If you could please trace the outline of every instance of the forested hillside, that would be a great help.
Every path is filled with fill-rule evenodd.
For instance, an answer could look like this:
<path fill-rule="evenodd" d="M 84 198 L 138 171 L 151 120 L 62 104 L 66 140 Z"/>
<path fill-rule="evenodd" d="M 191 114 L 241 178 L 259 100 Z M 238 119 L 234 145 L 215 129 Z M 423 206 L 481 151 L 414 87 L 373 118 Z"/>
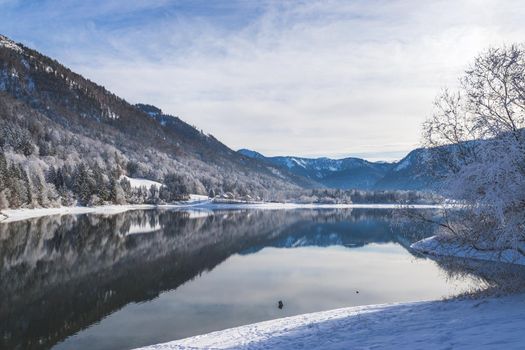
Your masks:
<path fill-rule="evenodd" d="M 213 195 L 230 192 L 238 196 L 249 195 L 270 200 L 276 192 L 304 187 L 319 187 L 315 183 L 279 168 L 243 156 L 233 151 L 210 135 L 198 130 L 175 117 L 164 115 L 160 109 L 147 105 L 132 105 L 100 86 L 73 72 L 56 61 L 0 35 L 0 165 L 0 207 L 37 206 L 116 203 L 150 203 L 167 202 L 182 198 L 185 194 L 192 193 Z M 166 184 L 161 188 L 132 188 L 123 175 L 152 179 Z"/>
<path fill-rule="evenodd" d="M 214 196 L 227 193 L 228 196 L 267 200 L 285 200 L 349 202 L 348 191 L 339 198 L 335 198 L 337 191 L 313 192 L 309 190 L 326 188 L 356 190 L 426 190 L 436 179 L 426 164 L 426 150 L 416 150 L 397 163 L 375 163 L 356 158 L 334 160 L 326 158 L 312 159 L 293 157 L 265 157 L 255 152 L 246 150 L 235 152 L 212 136 L 186 123 L 177 117 L 165 114 L 157 107 L 146 104 L 131 104 L 98 85 L 73 72 L 56 61 L 0 35 L 0 209 L 5 208 L 75 205 L 166 203 L 183 199 L 190 193 Z M 140 178 L 160 182 L 165 186 L 136 187 L 127 178 Z M 384 198 L 380 196 L 367 194 L 366 198 Z M 399 198 L 406 199 L 406 194 L 400 192 Z M 394 195 L 390 191 L 386 197 L 390 198 Z"/>

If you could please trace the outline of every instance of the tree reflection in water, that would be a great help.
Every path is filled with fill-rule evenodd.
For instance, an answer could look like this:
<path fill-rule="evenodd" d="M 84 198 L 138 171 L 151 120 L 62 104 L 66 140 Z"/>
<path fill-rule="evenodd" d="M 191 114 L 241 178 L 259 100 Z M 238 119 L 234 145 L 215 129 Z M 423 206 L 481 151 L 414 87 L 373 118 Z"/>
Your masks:
<path fill-rule="evenodd" d="M 266 247 L 284 247 L 341 245 L 347 247 L 361 247 L 370 243 L 395 242 L 407 248 L 411 243 L 432 233 L 432 227 L 420 228 L 416 231 L 407 229 L 414 226 L 411 222 L 401 226 L 392 225 L 392 212 L 387 210 L 343 209 L 325 210 L 287 210 L 265 211 L 261 210 L 201 211 L 136 211 L 107 216 L 100 215 L 52 216 L 4 224 L 0 224 L 0 332 L 2 349 L 46 349 L 131 303 L 151 300 L 164 291 L 173 290 L 204 272 L 211 270 L 233 254 L 250 254 Z M 448 271 L 455 269 L 443 265 Z"/>

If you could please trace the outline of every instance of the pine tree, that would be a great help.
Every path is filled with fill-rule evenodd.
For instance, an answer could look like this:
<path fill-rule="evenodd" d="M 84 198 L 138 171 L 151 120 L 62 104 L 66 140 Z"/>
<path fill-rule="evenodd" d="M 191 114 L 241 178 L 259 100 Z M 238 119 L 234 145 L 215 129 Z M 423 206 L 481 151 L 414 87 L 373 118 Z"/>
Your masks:
<path fill-rule="evenodd" d="M 65 174 L 65 167 L 63 167 L 56 170 L 55 181 L 54 183 L 56 188 L 60 190 L 63 190 L 66 186 L 65 177 L 64 172 Z"/>
<path fill-rule="evenodd" d="M 56 185 L 57 172 L 54 166 L 50 166 L 50 167 L 46 175 L 46 181 L 53 184 L 58 188 Z"/>
<path fill-rule="evenodd" d="M 9 208 L 9 202 L 7 198 L 8 189 L 5 189 L 1 191 L 0 192 L 0 210 Z"/>
<path fill-rule="evenodd" d="M 95 163 L 92 169 L 93 174 L 93 178 L 95 185 L 95 193 L 104 201 L 109 199 L 110 194 L 106 184 L 104 180 L 103 172 L 99 165 Z"/>
<path fill-rule="evenodd" d="M 26 171 L 22 168 L 21 164 L 19 167 L 19 171 L 21 176 L 21 180 L 23 181 L 23 186 L 25 191 L 25 195 L 26 203 L 30 205 L 33 201 L 33 192 L 30 180 L 28 175 Z"/>
<path fill-rule="evenodd" d="M 8 179 L 7 178 L 8 174 L 8 170 L 7 161 L 3 152 L 0 152 L 0 191 L 2 191 L 7 188 Z"/>
<path fill-rule="evenodd" d="M 159 190 L 157 186 L 155 185 L 151 185 L 149 191 L 149 193 L 147 201 L 150 203 L 157 203 L 159 196 Z"/>
<path fill-rule="evenodd" d="M 84 163 L 80 163 L 77 167 L 75 174 L 73 189 L 77 196 L 80 201 L 85 204 L 89 202 L 91 195 L 94 194 L 94 182 L 89 173 L 88 169 Z"/>
<path fill-rule="evenodd" d="M 124 191 L 121 186 L 120 183 L 113 178 L 111 181 L 110 186 L 110 194 L 109 198 L 113 203 L 118 204 L 123 204 L 127 201 L 125 199 L 125 195 Z"/>

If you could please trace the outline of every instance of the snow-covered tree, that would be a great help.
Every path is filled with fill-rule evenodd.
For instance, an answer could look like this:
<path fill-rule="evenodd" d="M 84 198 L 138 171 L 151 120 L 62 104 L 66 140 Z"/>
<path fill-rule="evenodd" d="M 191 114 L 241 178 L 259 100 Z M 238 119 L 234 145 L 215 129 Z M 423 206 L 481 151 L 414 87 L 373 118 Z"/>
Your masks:
<path fill-rule="evenodd" d="M 8 190 L 7 189 L 3 189 L 5 190 L 0 191 L 0 210 L 5 209 L 6 209 L 9 207 L 9 203 L 7 199 L 8 195 L 7 194 Z"/>
<path fill-rule="evenodd" d="M 488 50 L 476 58 L 473 63 L 460 80 L 460 88 L 456 91 L 444 90 L 436 100 L 434 114 L 424 123 L 424 138 L 427 146 L 433 147 L 431 162 L 436 162 L 435 169 L 444 180 L 442 190 L 446 195 L 463 201 L 467 206 L 461 216 L 461 220 L 450 221 L 446 226 L 455 236 L 481 247 L 500 248 L 516 248 L 525 237 L 525 141 L 525 58 L 525 47 L 521 45 L 513 45 Z"/>
<path fill-rule="evenodd" d="M 112 179 L 110 185 L 110 199 L 113 203 L 120 204 L 125 204 L 126 202 L 125 193 L 122 187 L 119 182 L 114 179 Z"/>

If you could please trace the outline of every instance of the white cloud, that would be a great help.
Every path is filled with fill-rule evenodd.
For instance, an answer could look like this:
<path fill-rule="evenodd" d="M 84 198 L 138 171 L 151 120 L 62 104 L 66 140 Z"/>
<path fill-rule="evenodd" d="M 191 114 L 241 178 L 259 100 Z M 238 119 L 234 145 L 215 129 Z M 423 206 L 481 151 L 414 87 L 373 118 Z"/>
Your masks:
<path fill-rule="evenodd" d="M 519 1 L 477 1 L 469 0 L 424 2 L 415 0 L 397 1 L 335 1 L 279 2 L 265 4 L 261 14 L 244 21 L 233 16 L 222 21 L 215 21 L 212 16 L 193 16 L 167 11 L 166 15 L 138 25 L 106 30 L 95 24 L 68 35 L 86 44 L 85 50 L 59 51 L 62 60 L 131 101 L 151 103 L 213 134 L 232 148 L 248 147 L 269 154 L 291 154 L 313 156 L 341 156 L 361 153 L 374 154 L 407 151 L 418 145 L 420 124 L 431 111 L 432 101 L 442 86 L 455 84 L 459 74 L 479 51 L 493 45 L 523 40 L 525 29 L 522 24 L 525 4 Z M 134 2 L 138 9 L 148 2 Z M 106 11 L 119 11 L 110 4 Z"/>

